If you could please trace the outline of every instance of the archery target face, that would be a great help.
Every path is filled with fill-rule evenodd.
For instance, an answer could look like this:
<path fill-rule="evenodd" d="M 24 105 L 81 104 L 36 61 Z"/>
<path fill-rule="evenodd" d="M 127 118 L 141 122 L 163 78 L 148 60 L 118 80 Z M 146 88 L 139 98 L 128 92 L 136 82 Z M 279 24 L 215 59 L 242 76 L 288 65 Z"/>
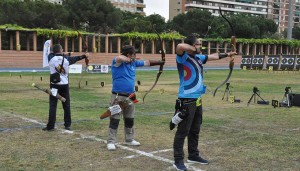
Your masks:
<path fill-rule="evenodd" d="M 287 58 L 283 58 L 281 62 L 281 64 L 287 64 Z"/>
<path fill-rule="evenodd" d="M 242 59 L 242 64 L 245 64 L 246 63 L 246 59 L 244 59 L 246 58 Z"/>
<path fill-rule="evenodd" d="M 258 69 L 263 67 L 264 56 L 254 56 L 252 63 L 252 67 Z"/>
<path fill-rule="evenodd" d="M 274 65 L 279 64 L 279 57 L 269 57 L 267 61 L 267 64 L 274 64 L 272 65 L 276 64 Z"/>
<path fill-rule="evenodd" d="M 242 57 L 241 65 L 242 64 L 251 64 L 252 60 L 252 57 Z"/>
<path fill-rule="evenodd" d="M 282 58 L 281 64 L 284 65 L 294 65 L 294 58 Z"/>
<path fill-rule="evenodd" d="M 253 62 L 253 64 L 257 64 L 258 60 L 259 59 L 254 59 Z"/>
<path fill-rule="evenodd" d="M 261 65 L 263 64 L 263 58 L 254 58 L 252 64 L 256 64 Z"/>
<path fill-rule="evenodd" d="M 243 57 L 242 55 L 241 66 L 239 67 L 244 68 L 242 67 L 250 68 L 251 67 L 252 59 L 253 56 L 249 55 L 244 55 Z"/>
<path fill-rule="evenodd" d="M 272 63 L 272 58 L 268 58 L 268 59 L 267 63 L 270 64 Z"/>
<path fill-rule="evenodd" d="M 297 65 L 300 65 L 300 58 L 298 58 L 297 61 Z"/>

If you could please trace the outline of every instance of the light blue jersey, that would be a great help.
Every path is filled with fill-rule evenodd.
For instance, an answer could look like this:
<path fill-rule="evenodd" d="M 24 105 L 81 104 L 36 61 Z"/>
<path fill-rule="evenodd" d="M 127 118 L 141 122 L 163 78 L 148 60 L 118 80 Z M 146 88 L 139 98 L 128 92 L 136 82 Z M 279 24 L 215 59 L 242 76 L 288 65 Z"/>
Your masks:
<path fill-rule="evenodd" d="M 116 64 L 116 58 L 114 58 L 112 62 L 112 79 L 113 83 L 112 92 L 123 93 L 127 93 L 129 94 L 134 92 L 135 83 L 136 75 L 136 67 L 140 67 L 144 66 L 144 61 L 140 60 L 138 60 L 129 63 L 123 62 L 119 65 Z"/>
<path fill-rule="evenodd" d="M 201 97 L 201 95 L 205 93 L 207 87 L 203 85 L 203 68 L 202 64 L 205 64 L 209 56 L 205 55 L 196 54 L 194 57 L 189 55 L 188 55 L 185 51 L 182 56 L 177 55 L 176 58 L 177 66 L 180 82 L 179 90 L 178 94 L 178 98 L 197 98 Z"/>

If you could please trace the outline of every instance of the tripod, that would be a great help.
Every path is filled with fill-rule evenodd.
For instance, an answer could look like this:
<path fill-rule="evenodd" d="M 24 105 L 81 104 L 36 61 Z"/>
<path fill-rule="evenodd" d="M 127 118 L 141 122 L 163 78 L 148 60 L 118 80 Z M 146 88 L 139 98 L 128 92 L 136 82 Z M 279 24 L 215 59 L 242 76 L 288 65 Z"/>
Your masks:
<path fill-rule="evenodd" d="M 253 89 L 253 93 L 247 104 L 248 107 L 250 103 L 253 98 L 254 98 L 254 104 L 256 101 L 256 94 L 263 102 L 263 104 L 268 104 L 268 102 L 267 102 L 256 92 L 260 91 L 255 87 Z"/>
<path fill-rule="evenodd" d="M 223 95 L 222 100 L 224 100 L 224 97 L 226 93 L 226 101 L 228 101 L 228 96 L 231 95 L 231 92 L 229 88 L 230 83 L 228 81 L 226 84 L 226 88 Z"/>
<path fill-rule="evenodd" d="M 286 90 L 282 100 L 282 104 L 283 102 L 286 106 L 287 107 L 291 107 L 292 106 L 291 102 L 291 98 L 290 93 L 289 91 L 290 87 L 286 87 L 286 89 L 284 90 Z"/>

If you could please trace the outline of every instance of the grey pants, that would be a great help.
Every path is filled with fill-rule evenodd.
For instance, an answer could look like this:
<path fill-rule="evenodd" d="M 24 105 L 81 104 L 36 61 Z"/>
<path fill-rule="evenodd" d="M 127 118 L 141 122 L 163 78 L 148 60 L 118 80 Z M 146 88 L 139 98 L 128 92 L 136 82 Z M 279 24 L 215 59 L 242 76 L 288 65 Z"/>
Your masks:
<path fill-rule="evenodd" d="M 121 118 L 121 115 L 123 115 L 125 125 L 124 128 L 125 136 L 125 140 L 126 142 L 130 142 L 133 140 L 134 136 L 133 120 L 135 111 L 135 106 L 132 102 L 132 104 L 128 106 L 121 112 L 112 116 L 110 121 L 110 125 L 108 131 L 108 138 L 107 142 L 110 143 L 116 143 L 117 141 L 117 133 L 119 122 Z M 123 96 L 112 94 L 111 99 L 111 104 L 112 106 L 116 99 L 118 100 L 116 101 L 121 101 L 127 98 L 126 96 Z M 128 126 L 128 120 L 132 120 L 132 125 Z"/>

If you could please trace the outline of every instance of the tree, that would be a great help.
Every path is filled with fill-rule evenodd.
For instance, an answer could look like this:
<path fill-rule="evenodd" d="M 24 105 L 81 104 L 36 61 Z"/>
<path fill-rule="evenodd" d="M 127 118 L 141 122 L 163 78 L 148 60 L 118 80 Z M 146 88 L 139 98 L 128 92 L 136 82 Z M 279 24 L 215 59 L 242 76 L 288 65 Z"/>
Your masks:
<path fill-rule="evenodd" d="M 216 37 L 229 38 L 234 34 L 231 29 L 228 23 L 220 16 L 218 17 L 212 16 L 210 12 L 203 10 L 196 9 L 189 11 L 185 14 L 180 14 L 175 17 L 172 21 L 167 24 L 171 30 L 175 30 L 184 35 L 188 35 L 193 33 L 197 33 L 200 37 L 211 38 L 218 38 Z M 241 13 L 236 15 L 230 14 L 224 14 L 227 19 L 229 20 L 233 27 L 237 37 L 246 38 L 261 38 L 268 37 L 276 32 L 277 26 L 274 21 L 260 17 L 252 16 L 248 14 L 243 14 Z"/>
<path fill-rule="evenodd" d="M 173 18 L 174 19 L 170 22 L 174 23 L 169 25 L 173 28 L 170 28 L 170 29 L 178 31 L 180 34 L 187 35 L 194 33 L 196 33 L 201 36 L 204 36 L 207 32 L 208 27 L 208 23 L 212 23 L 210 22 L 213 21 L 213 17 L 210 12 L 206 11 L 203 11 L 198 9 L 194 9 L 194 10 L 189 11 L 185 14 L 180 14 Z"/>
<path fill-rule="evenodd" d="M 155 30 L 158 32 L 162 32 L 166 31 L 166 27 L 165 18 L 158 14 L 153 14 L 145 17 L 145 21 L 151 22 L 150 23 L 151 25 L 155 25 Z M 147 27 L 148 29 L 146 32 L 153 32 L 153 30 L 151 26 L 149 31 L 149 26 Z"/>
<path fill-rule="evenodd" d="M 43 0 L 31 1 L 28 0 L 23 2 L 19 0 L 0 0 L 0 22 L 6 24 L 15 24 L 20 25 L 24 27 L 31 28 L 39 27 L 44 28 L 52 28 L 56 29 L 60 27 L 65 21 L 68 14 L 61 5 L 51 3 Z"/>
<path fill-rule="evenodd" d="M 79 25 L 79 26 L 87 31 L 94 32 L 105 33 L 109 33 L 114 32 L 114 31 L 116 27 L 121 21 L 122 16 L 122 12 L 111 4 L 110 1 L 102 0 L 66 0 L 64 1 L 63 2 L 63 6 L 67 9 L 68 9 L 70 14 L 68 22 L 66 24 L 70 27 L 74 26 L 73 25 L 73 21 Z"/>
<path fill-rule="evenodd" d="M 166 24 L 163 17 L 157 14 L 153 14 L 149 16 L 143 16 L 137 13 L 125 12 L 123 12 L 123 17 L 121 22 L 117 28 L 116 30 L 120 33 L 133 32 L 154 32 L 153 28 L 152 30 L 152 25 L 155 24 L 155 27 L 156 31 L 161 32 L 165 31 L 166 29 Z"/>
<path fill-rule="evenodd" d="M 292 35 L 294 36 L 291 36 L 295 39 L 299 40 L 300 38 L 300 27 L 294 27 L 292 31 Z"/>
<path fill-rule="evenodd" d="M 134 32 L 142 32 L 146 29 L 144 28 L 150 26 L 148 25 L 150 24 L 145 21 L 144 17 L 137 13 L 132 13 L 128 11 L 123 11 L 123 12 L 122 18 L 120 24 L 116 27 L 116 31 L 119 33 Z"/>
<path fill-rule="evenodd" d="M 258 17 L 250 16 L 249 15 L 248 19 L 253 27 L 254 25 L 258 28 L 258 32 L 256 37 L 260 38 L 264 38 L 268 37 L 276 32 L 278 27 L 274 21 L 269 19 L 267 19 L 261 16 Z"/>
<path fill-rule="evenodd" d="M 32 12 L 31 17 L 31 22 L 27 23 L 28 27 L 33 28 L 41 27 L 42 28 L 48 28 L 59 29 L 63 27 L 64 27 L 64 23 L 66 22 L 69 15 L 68 11 L 61 5 L 59 4 L 55 4 L 47 2 L 43 0 L 38 0 L 40 1 L 29 1 L 24 3 L 26 9 L 27 9 Z"/>

